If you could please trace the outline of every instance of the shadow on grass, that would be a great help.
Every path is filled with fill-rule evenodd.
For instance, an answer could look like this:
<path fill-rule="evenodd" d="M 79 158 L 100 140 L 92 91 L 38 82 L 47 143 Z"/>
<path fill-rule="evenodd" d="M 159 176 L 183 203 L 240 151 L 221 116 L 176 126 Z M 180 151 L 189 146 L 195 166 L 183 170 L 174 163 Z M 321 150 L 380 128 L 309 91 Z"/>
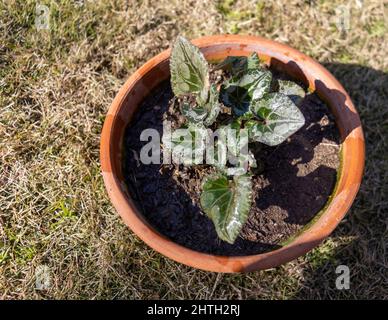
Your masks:
<path fill-rule="evenodd" d="M 387 173 L 388 165 L 387 139 L 388 135 L 388 109 L 386 105 L 388 98 L 388 77 L 386 73 L 363 66 L 347 64 L 327 63 L 325 65 L 343 85 L 349 94 L 360 115 L 365 136 L 366 146 L 366 164 L 363 181 L 357 197 L 351 209 L 329 239 L 305 256 L 306 265 L 304 269 L 302 288 L 293 298 L 300 299 L 308 299 L 332 298 L 343 299 L 352 298 L 373 299 L 377 298 L 388 299 L 388 275 L 387 271 L 388 265 L 387 247 L 388 243 L 388 224 L 386 216 L 388 209 L 388 177 Z M 347 265 L 350 270 L 350 290 L 337 290 L 336 285 L 336 268 L 340 265 Z"/>

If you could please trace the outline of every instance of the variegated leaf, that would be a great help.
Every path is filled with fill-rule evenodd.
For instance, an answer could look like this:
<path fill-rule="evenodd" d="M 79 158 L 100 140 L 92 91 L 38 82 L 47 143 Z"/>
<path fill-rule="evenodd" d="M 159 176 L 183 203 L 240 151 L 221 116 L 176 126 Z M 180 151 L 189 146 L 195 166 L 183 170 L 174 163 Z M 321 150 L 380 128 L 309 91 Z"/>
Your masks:
<path fill-rule="evenodd" d="M 220 174 L 218 175 L 206 178 L 203 184 L 203 190 L 200 199 L 201 206 L 204 211 L 213 222 L 217 233 L 220 239 L 232 244 L 234 243 L 248 217 L 252 198 L 252 188 L 251 177 L 247 175 L 234 176 L 232 180 L 229 180 L 226 175 Z"/>
<path fill-rule="evenodd" d="M 248 128 L 251 140 L 260 142 L 272 146 L 280 144 L 302 127 L 305 122 L 304 116 L 298 108 L 287 95 L 279 93 L 270 93 L 265 95 L 262 99 L 253 101 L 251 108 L 255 115 L 257 115 L 261 120 L 252 119 L 245 123 L 245 127 Z"/>
<path fill-rule="evenodd" d="M 195 94 L 199 94 L 199 98 L 206 101 L 208 97 L 209 83 L 209 78 L 208 63 L 199 49 L 186 39 L 183 37 L 179 36 L 173 46 L 170 59 L 171 81 L 173 91 L 176 96 L 192 93 Z"/>

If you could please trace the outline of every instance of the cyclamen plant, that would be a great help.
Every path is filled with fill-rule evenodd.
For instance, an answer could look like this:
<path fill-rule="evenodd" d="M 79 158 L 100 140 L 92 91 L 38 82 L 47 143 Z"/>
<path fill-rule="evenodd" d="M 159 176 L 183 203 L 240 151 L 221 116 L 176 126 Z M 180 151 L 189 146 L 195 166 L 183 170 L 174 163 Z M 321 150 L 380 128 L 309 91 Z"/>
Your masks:
<path fill-rule="evenodd" d="M 258 142 L 271 146 L 279 145 L 304 125 L 305 120 L 297 105 L 304 96 L 305 92 L 300 86 L 290 81 L 274 80 L 270 71 L 262 66 L 259 57 L 254 51 L 250 57 L 240 56 L 229 56 L 214 68 L 225 70 L 230 76 L 219 88 L 214 84 L 210 83 L 209 72 L 209 65 L 200 50 L 183 37 L 178 37 L 172 49 L 170 64 L 172 89 L 176 97 L 184 98 L 181 108 L 182 115 L 186 117 L 185 127 L 191 132 L 192 136 L 206 134 L 206 128 L 216 128 L 221 132 L 225 132 L 230 129 L 239 130 L 233 140 L 229 139 L 226 147 L 226 140 L 219 137 L 215 146 L 218 151 L 227 147 L 230 155 L 238 158 L 240 166 L 232 166 L 225 159 L 221 159 L 220 153 L 215 153 L 213 164 L 218 169 L 216 174 L 203 178 L 200 202 L 202 209 L 213 222 L 219 238 L 231 244 L 235 241 L 248 217 L 252 200 L 252 169 L 257 165 L 253 155 L 250 151 L 237 153 L 236 144 L 248 147 L 248 143 Z M 221 111 L 220 100 L 225 107 L 230 108 L 228 123 L 216 121 Z M 173 146 L 190 147 L 180 140 L 173 140 L 171 144 L 164 144 L 164 148 L 172 148 Z M 198 151 L 203 151 L 206 147 L 204 143 L 194 146 L 200 150 L 194 150 L 194 154 Z M 277 91 L 273 89 L 273 82 L 277 83 Z"/>

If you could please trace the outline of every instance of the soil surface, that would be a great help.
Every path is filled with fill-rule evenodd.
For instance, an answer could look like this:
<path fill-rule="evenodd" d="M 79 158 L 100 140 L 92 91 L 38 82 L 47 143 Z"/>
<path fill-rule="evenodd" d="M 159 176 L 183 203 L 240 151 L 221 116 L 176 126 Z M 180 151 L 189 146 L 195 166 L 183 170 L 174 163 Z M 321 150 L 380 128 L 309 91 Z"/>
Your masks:
<path fill-rule="evenodd" d="M 254 145 L 256 159 L 264 165 L 261 173 L 253 177 L 253 201 L 248 220 L 242 230 L 239 237 L 233 245 L 220 240 L 217 236 L 212 222 L 201 209 L 199 200 L 202 178 L 216 169 L 206 165 L 187 167 L 172 165 L 144 165 L 139 160 L 140 150 L 148 142 L 141 142 L 139 138 L 143 129 L 154 128 L 162 135 L 162 121 L 167 118 L 178 125 L 184 120 L 174 111 L 179 103 L 173 96 L 169 82 L 165 81 L 143 102 L 131 123 L 126 130 L 124 141 L 124 154 L 123 169 L 128 189 L 139 209 L 150 223 L 162 234 L 182 245 L 198 251 L 220 255 L 247 255 L 260 253 L 278 248 L 281 243 L 299 231 L 324 207 L 335 185 L 340 159 L 339 135 L 332 116 L 327 107 L 315 94 L 307 94 L 300 107 L 306 121 L 304 127 L 279 146 L 273 147 Z"/>

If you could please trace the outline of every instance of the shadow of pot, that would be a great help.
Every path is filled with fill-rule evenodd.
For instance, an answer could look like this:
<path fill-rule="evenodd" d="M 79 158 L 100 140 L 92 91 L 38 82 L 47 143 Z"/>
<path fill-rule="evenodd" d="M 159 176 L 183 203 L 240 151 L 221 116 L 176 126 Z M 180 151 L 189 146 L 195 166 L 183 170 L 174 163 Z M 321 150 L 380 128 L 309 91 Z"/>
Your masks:
<path fill-rule="evenodd" d="M 321 213 L 296 236 L 286 244 L 275 250 L 260 254 L 245 256 L 218 256 L 195 251 L 175 243 L 155 230 L 137 209 L 125 184 L 122 170 L 123 138 L 126 125 L 130 122 L 135 112 L 145 97 L 151 93 L 154 88 L 169 77 L 169 60 L 170 50 L 166 50 L 150 60 L 140 68 L 128 79 L 115 98 L 106 117 L 101 137 L 100 158 L 104 182 L 112 203 L 126 224 L 146 243 L 155 250 L 174 260 L 199 269 L 218 272 L 245 272 L 272 268 L 292 260 L 306 253 L 316 246 L 334 230 L 351 206 L 358 191 L 363 173 L 365 154 L 364 138 L 360 120 L 352 101 L 342 86 L 329 71 L 313 59 L 288 46 L 259 37 L 232 35 L 220 35 L 200 38 L 192 41 L 198 46 L 209 61 L 219 61 L 230 55 L 239 56 L 249 56 L 254 50 L 269 65 L 305 83 L 311 91 L 315 91 L 327 103 L 335 117 L 341 140 L 341 157 L 342 167 L 339 174 L 337 184 L 330 201 Z"/>

